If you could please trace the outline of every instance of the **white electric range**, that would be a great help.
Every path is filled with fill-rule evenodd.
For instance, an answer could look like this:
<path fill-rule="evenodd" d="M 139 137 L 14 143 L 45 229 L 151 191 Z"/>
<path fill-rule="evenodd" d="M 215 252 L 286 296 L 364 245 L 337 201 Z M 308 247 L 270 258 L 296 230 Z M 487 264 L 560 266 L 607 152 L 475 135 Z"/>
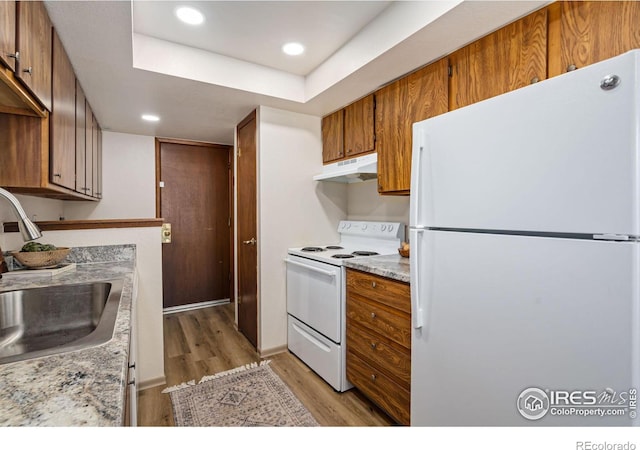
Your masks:
<path fill-rule="evenodd" d="M 345 339 L 346 317 L 346 281 L 344 261 L 380 255 L 389 255 L 396 254 L 405 236 L 405 225 L 397 222 L 341 221 L 338 227 L 340 238 L 339 243 L 290 248 L 286 259 L 287 265 L 288 348 L 337 391 L 342 392 L 353 387 L 346 378 L 346 344 Z"/>

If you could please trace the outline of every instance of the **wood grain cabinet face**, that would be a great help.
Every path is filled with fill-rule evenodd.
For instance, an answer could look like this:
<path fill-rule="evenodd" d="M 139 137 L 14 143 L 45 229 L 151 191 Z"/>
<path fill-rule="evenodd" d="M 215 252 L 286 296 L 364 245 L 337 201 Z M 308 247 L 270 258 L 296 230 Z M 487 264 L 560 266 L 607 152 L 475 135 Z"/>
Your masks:
<path fill-rule="evenodd" d="M 346 158 L 350 158 L 360 154 L 373 152 L 375 148 L 374 111 L 375 106 L 374 95 L 370 94 L 362 99 L 355 102 L 344 108 L 344 149 Z"/>
<path fill-rule="evenodd" d="M 640 1 L 560 1 L 549 6 L 549 76 L 556 76 L 621 54 L 635 48 L 640 48 Z"/>
<path fill-rule="evenodd" d="M 453 110 L 517 89 L 546 78 L 547 68 L 547 10 L 543 9 L 533 13 L 486 36 L 449 55 L 451 70 L 449 93 L 449 109 Z"/>
<path fill-rule="evenodd" d="M 409 425 L 410 421 L 411 353 L 411 319 L 410 290 L 408 284 L 347 268 L 347 322 L 346 326 L 347 358 L 347 377 L 352 384 L 401 424 Z"/>
<path fill-rule="evenodd" d="M 322 119 L 322 131 L 323 153 L 323 162 L 326 163 L 332 162 L 340 159 L 344 157 L 344 137 L 343 133 L 344 127 L 344 110 L 339 110 Z"/>
<path fill-rule="evenodd" d="M 44 106 L 47 110 L 51 111 L 52 103 L 51 65 L 52 61 L 52 24 L 42 1 L 17 1 L 17 49 L 20 55 L 16 69 L 16 75 L 22 82 Z"/>
<path fill-rule="evenodd" d="M 56 32 L 53 34 L 53 60 L 52 64 L 53 74 L 53 87 L 52 110 L 50 117 L 50 182 L 75 190 L 76 160 L 76 128 L 75 123 L 76 91 L 76 80 L 74 71 L 66 52 Z"/>
<path fill-rule="evenodd" d="M 85 186 L 83 189 L 83 193 L 90 196 L 93 196 L 93 162 L 94 152 L 93 154 L 94 136 L 93 130 L 94 122 L 94 118 L 92 110 L 88 102 L 86 102 L 85 119 Z"/>
<path fill-rule="evenodd" d="M 75 191 L 85 194 L 86 182 L 86 100 L 84 92 L 79 82 L 76 79 L 76 118 L 75 122 L 76 128 L 76 180 Z"/>
<path fill-rule="evenodd" d="M 15 40 L 16 32 L 16 2 L 13 0 L 0 0 L 0 62 L 4 64 L 12 70 L 15 70 L 15 58 L 8 55 L 15 55 L 16 49 L 16 44 Z"/>
<path fill-rule="evenodd" d="M 379 194 L 408 195 L 410 190 L 413 124 L 448 111 L 448 60 L 444 58 L 392 83 L 376 92 L 375 126 L 376 136 L 376 147 L 378 155 L 378 190 Z"/>

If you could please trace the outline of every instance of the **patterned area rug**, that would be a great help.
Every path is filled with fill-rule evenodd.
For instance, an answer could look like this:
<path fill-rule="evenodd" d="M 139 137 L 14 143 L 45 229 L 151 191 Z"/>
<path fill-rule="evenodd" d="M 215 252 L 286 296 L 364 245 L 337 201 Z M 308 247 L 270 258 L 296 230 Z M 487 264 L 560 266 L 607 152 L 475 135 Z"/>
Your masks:
<path fill-rule="evenodd" d="M 171 400 L 176 426 L 186 426 L 190 427 L 209 426 L 319 426 L 316 420 L 268 365 L 269 361 L 262 361 L 259 365 L 255 363 L 203 378 L 198 384 L 193 381 L 165 389 L 162 393 L 169 393 Z"/>

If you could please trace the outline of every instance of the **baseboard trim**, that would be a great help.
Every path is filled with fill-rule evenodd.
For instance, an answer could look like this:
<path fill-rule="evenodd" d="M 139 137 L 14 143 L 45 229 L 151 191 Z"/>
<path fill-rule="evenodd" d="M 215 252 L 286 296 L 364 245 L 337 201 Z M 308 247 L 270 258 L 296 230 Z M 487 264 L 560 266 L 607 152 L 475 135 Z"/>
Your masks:
<path fill-rule="evenodd" d="M 185 305 L 176 306 L 163 309 L 163 314 L 166 315 L 175 313 L 204 308 L 212 306 L 216 306 L 230 303 L 230 299 L 222 299 L 220 300 L 216 300 Z"/>
<path fill-rule="evenodd" d="M 261 358 L 263 358 L 271 356 L 287 351 L 288 347 L 286 344 L 285 345 L 279 346 L 264 350 L 260 350 L 259 354 Z"/>
<path fill-rule="evenodd" d="M 152 378 L 154 379 L 147 380 L 138 384 L 138 391 L 140 391 L 159 386 L 165 385 L 166 383 L 166 378 L 167 377 L 163 376 L 162 377 Z"/>

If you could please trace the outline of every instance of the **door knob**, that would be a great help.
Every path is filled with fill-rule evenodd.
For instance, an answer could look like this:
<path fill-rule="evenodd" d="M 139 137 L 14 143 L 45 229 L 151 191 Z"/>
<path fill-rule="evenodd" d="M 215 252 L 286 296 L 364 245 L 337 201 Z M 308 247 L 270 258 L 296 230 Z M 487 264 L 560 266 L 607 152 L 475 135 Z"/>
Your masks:
<path fill-rule="evenodd" d="M 251 238 L 253 239 L 243 241 L 243 244 L 251 245 L 255 245 L 257 241 L 255 238 Z"/>

